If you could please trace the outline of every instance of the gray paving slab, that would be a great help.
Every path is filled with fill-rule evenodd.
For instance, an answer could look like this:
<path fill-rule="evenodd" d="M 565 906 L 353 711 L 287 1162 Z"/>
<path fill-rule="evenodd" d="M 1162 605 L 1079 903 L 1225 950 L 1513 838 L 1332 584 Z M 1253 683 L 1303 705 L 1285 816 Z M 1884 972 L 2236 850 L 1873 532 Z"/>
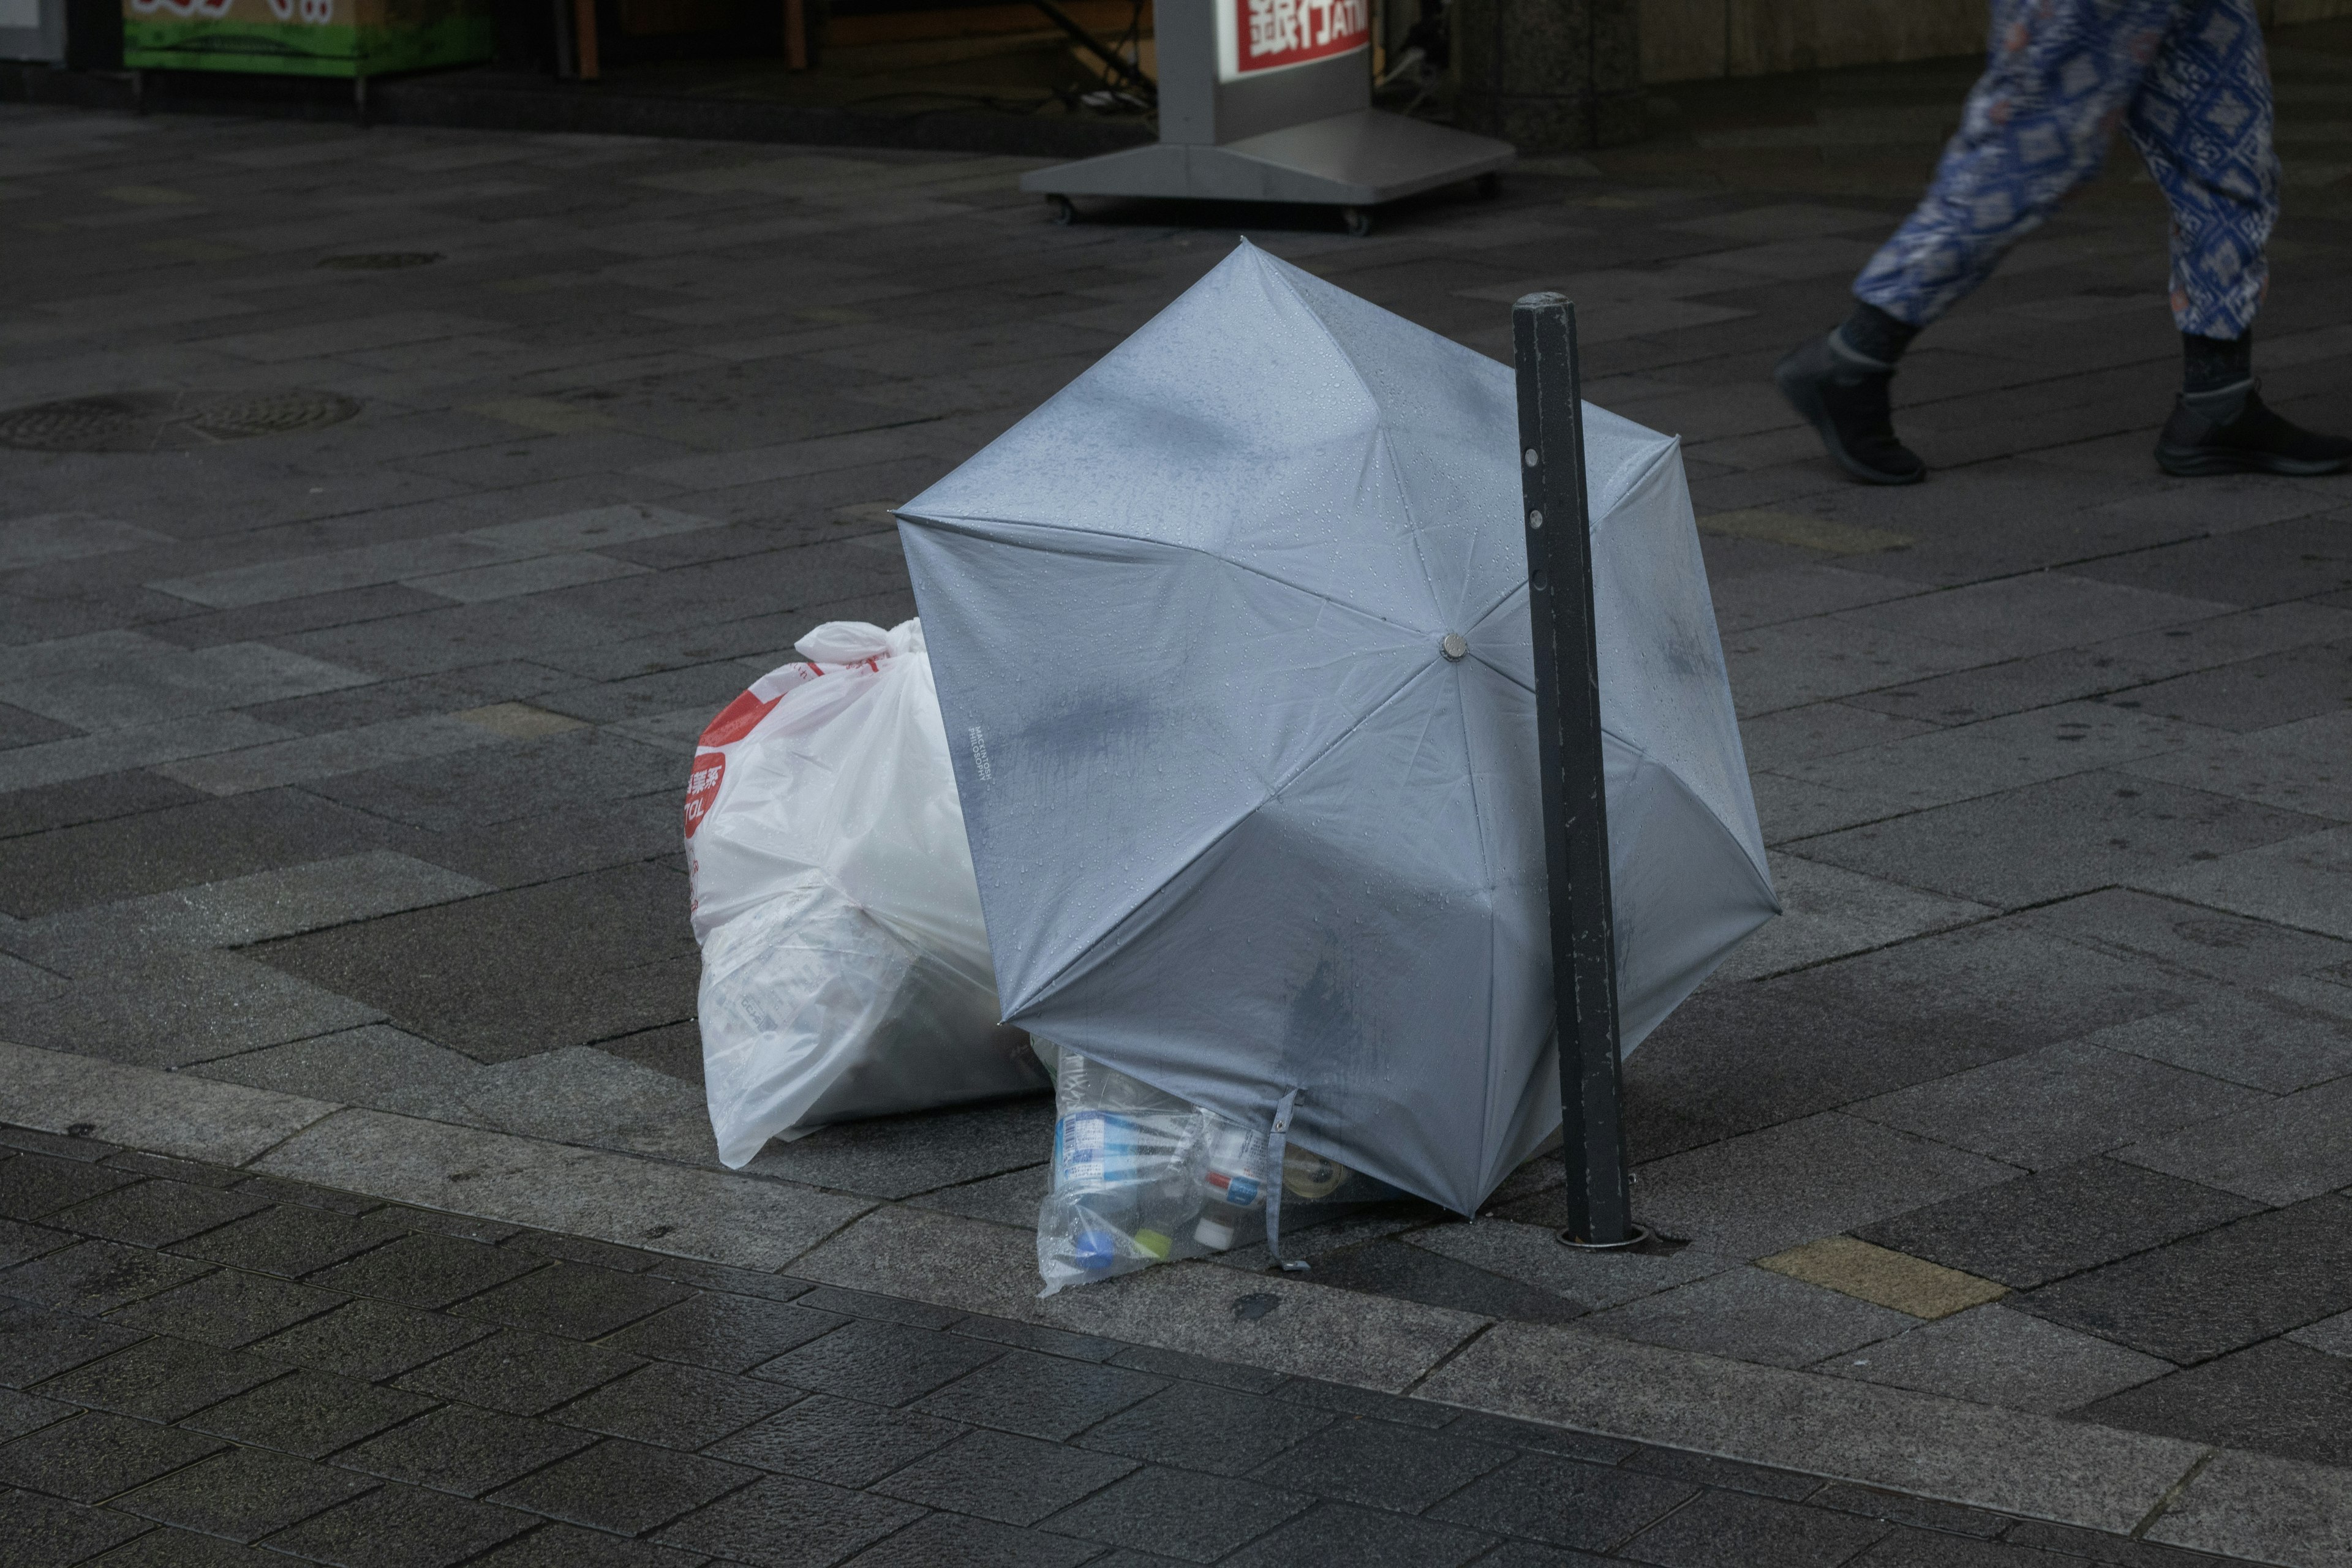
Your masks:
<path fill-rule="evenodd" d="M 1738 1257 L 1689 1247 L 1665 1254 L 1578 1252 L 1559 1246 L 1557 1228 L 1489 1218 L 1417 1230 L 1404 1238 L 1412 1244 L 1502 1276 L 1551 1289 L 1591 1310 L 1615 1307 L 1741 1267 Z"/>
<path fill-rule="evenodd" d="M 427 1207 L 572 1233 L 690 1258 L 771 1269 L 799 1256 L 870 1206 L 866 1201 L 806 1189 L 635 1161 L 619 1154 L 546 1144 L 509 1135 L 364 1110 L 345 1110 L 270 1149 L 256 1169 L 328 1185 L 353 1186 Z"/>
<path fill-rule="evenodd" d="M 169 535 L 89 513 L 59 512 L 15 517 L 0 522 L 0 572 L 13 572 L 30 567 L 170 544 Z"/>
<path fill-rule="evenodd" d="M 1849 1113 L 2029 1169 L 2049 1168 L 2200 1123 L 2223 1121 L 2273 1103 L 2263 1092 L 2137 1056 L 2111 1050 L 2087 1040 L 2049 1047 L 1859 1103 Z"/>
<path fill-rule="evenodd" d="M 2261 1559 L 2299 1561 L 2327 1568 L 2352 1563 L 2352 1526 L 2346 1514 L 2346 1488 L 2339 1469 L 2265 1456 L 2225 1450 L 2205 1467 L 2147 1531 L 2147 1539 L 2192 1550 L 2246 1553 Z"/>
<path fill-rule="evenodd" d="M 1882 805 L 1867 815 L 1892 818 L 1789 844 L 1797 853 L 1867 874 L 1907 879 L 1913 886 L 2005 908 L 2021 908 L 2120 883 L 2200 900 L 2197 892 L 2223 857 L 2300 837 L 2326 827 L 2327 819 L 2118 772 L 2090 771 L 1898 816 Z"/>
<path fill-rule="evenodd" d="M 2144 759 L 2125 765 L 2126 772 L 2340 821 L 2352 820 L 2352 772 L 2343 761 L 2352 751 L 2352 712 L 2338 710 L 2242 735 L 2221 735 L 2182 748 L 2179 756 Z"/>
<path fill-rule="evenodd" d="M 1800 780 L 1838 789 L 1875 803 L 1884 816 L 1947 805 L 2192 746 L 2208 733 L 2202 727 L 2123 710 L 2106 702 L 2062 703 L 1882 742 L 1874 746 L 1782 763 L 1774 768 Z"/>
<path fill-rule="evenodd" d="M 2126 1052 L 2231 1082 L 2282 1095 L 2352 1074 L 2352 1029 L 2344 1021 L 2263 998 L 2232 994 L 2203 1005 L 2111 1027 L 2085 1037 L 2084 1044 Z"/>
<path fill-rule="evenodd" d="M 1891 944 L 1920 934 L 1966 924 L 1995 912 L 1988 906 L 1949 898 L 1784 853 L 1769 855 L 1774 890 L 1782 904 L 1781 915 L 1737 948 L 1717 973 L 1719 981 L 1755 979 Z"/>
<path fill-rule="evenodd" d="M 1966 1497 L 1976 1504 L 2097 1529 L 2129 1530 L 2203 1457 L 2198 1445 L 1973 1405 L 1957 1400 L 1817 1379 L 1804 1373 L 1651 1348 L 1621 1348 L 1573 1327 L 1504 1324 L 1456 1356 L 1421 1386 L 1424 1397 L 1703 1452 L 1738 1453 L 1752 1461 L 1937 1498 Z M 1809 1393 L 1801 1405 L 1787 1397 L 1799 1385 Z"/>
<path fill-rule="evenodd" d="M 484 1069 L 470 1058 L 383 1025 L 373 1025 L 213 1060 L 190 1068 L 194 1076 L 345 1104 L 442 1121 L 474 1121 L 480 1118 L 470 1107 L 467 1091 Z"/>
<path fill-rule="evenodd" d="M 475 567 L 455 572 L 406 579 L 407 585 L 445 599 L 468 604 L 487 603 L 641 574 L 646 569 L 591 552 L 570 552 Z"/>
<path fill-rule="evenodd" d="M 2352 830 L 2339 827 L 2304 834 L 2220 856 L 2209 862 L 2151 868 L 2129 879 L 2148 890 L 2341 940 L 2352 940 L 2352 915 L 2347 915 L 2347 888 L 2352 886 Z"/>
<path fill-rule="evenodd" d="M 2058 573 L 2033 573 L 1922 595 L 1895 605 L 1843 610 L 1838 618 L 1853 625 L 1921 633 L 1943 641 L 1984 648 L 1989 655 L 2012 658 L 2192 622 L 2228 613 L 2233 607 L 2221 602 L 2133 589 Z"/>
<path fill-rule="evenodd" d="M 2003 1182 L 1859 1227 L 1863 1239 L 2017 1288 L 2031 1288 L 2243 1218 L 2263 1206 L 2251 1199 L 2111 1159 L 2099 1158 Z"/>
<path fill-rule="evenodd" d="M 2016 1017 L 1983 1017 L 1969 997 L 1948 997 L 1938 1010 L 1934 991 L 1921 991 L 1913 1007 L 1883 1018 L 1840 997 L 1830 1005 L 1814 998 L 1834 964 L 1761 984 L 1725 984 L 1706 988 L 1666 1021 L 1625 1064 L 1628 1149 L 1636 1165 L 1853 1102 L 1856 1099 L 1948 1075 L 2025 1048 Z M 1566 1219 L 1520 1213 L 1515 1199 L 1528 1195 L 1507 1187 L 1498 1193 L 1497 1213 L 1536 1223 L 1564 1224 Z M 1876 1005 L 1874 985 L 1855 999 Z"/>
<path fill-rule="evenodd" d="M 1980 1405 L 2055 1415 L 2176 1371 L 2170 1363 L 2028 1316 L 1994 1303 L 1911 1328 L 1876 1342 L 1822 1361 L 1819 1370 L 1836 1375 L 1950 1396 Z"/>
<path fill-rule="evenodd" d="M 467 1079 L 462 1097 L 469 1118 L 509 1132 L 597 1145 L 709 1165 L 717 1163 L 705 1100 L 699 1088 L 590 1047 L 566 1047 L 480 1068 Z"/>
<path fill-rule="evenodd" d="M 1067 1292 L 1041 1303 L 1036 1297 L 1033 1233 L 917 1208 L 883 1205 L 792 1265 L 796 1275 L 849 1287 L 1032 1321 L 1087 1333 L 1293 1373 L 1394 1389 L 1409 1384 L 1486 1321 L 1464 1312 L 1405 1301 L 1361 1297 L 1281 1277 L 1260 1280 L 1202 1264 L 1149 1271 L 1117 1281 L 1109 1290 Z M 1231 1309 L 1235 1299 L 1259 1292 L 1276 1295 L 1278 1305 L 1252 1320 L 1236 1319 Z"/>
<path fill-rule="evenodd" d="M 2170 968 L 2212 977 L 2236 986 L 2265 986 L 2284 979 L 2337 968 L 2352 960 L 2352 943 L 2271 923 L 2242 918 L 2196 904 L 2122 889 L 2109 889 L 2059 901 L 2029 912 L 2016 922 L 2021 930 L 2046 931 L 2096 952 L 2150 958 Z"/>
<path fill-rule="evenodd" d="M 363 684 L 371 676 L 259 643 L 228 643 L 191 650 L 132 631 L 113 631 L 0 649 L 0 700 L 91 733 L 148 727 L 200 713 Z"/>
<path fill-rule="evenodd" d="M 1900 717 L 1848 702 L 1827 701 L 1785 710 L 1748 720 L 1740 726 L 1743 750 L 1750 769 L 1782 769 L 1819 758 L 1885 745 L 1918 735 L 1937 732 L 1937 725 L 1920 719 Z"/>
<path fill-rule="evenodd" d="M 947 1212 L 1006 1226 L 1034 1225 L 1040 1206 L 1052 1184 L 1050 1165 L 1041 1163 L 1003 1174 L 919 1194 L 906 1201 L 917 1206 L 943 1209 Z"/>
<path fill-rule="evenodd" d="M 289 739 L 289 731 L 235 712 L 207 714 L 16 747 L 0 753 L 0 792 L 21 791 Z"/>
<path fill-rule="evenodd" d="M 2352 1274 L 2345 1267 L 2352 1238 L 2345 1228 L 2352 1200 L 2330 1194 L 2287 1207 L 2268 1210 L 2056 1282 L 2011 1299 L 2018 1310 L 2185 1364 L 2207 1361 L 2347 1310 L 2352 1304 Z"/>
<path fill-rule="evenodd" d="M 89 819 L 58 822 L 64 830 L 26 833 L 0 844 L 0 901 L 12 914 L 37 917 L 211 883 L 392 846 L 393 834 L 377 820 L 300 792 L 275 791 L 227 800 L 168 796 L 144 810 L 96 812 Z M 148 792 L 131 790 L 132 803 Z"/>
<path fill-rule="evenodd" d="M 2352 698 L 2352 677 L 2339 645 L 2300 647 L 2236 662 L 2137 689 L 2131 695 L 2147 711 L 2238 732 L 2262 731 L 2340 710 Z"/>
<path fill-rule="evenodd" d="M 1806 1003 L 1860 1020 L 1914 1052 L 1932 1043 L 1958 1053 L 1975 1052 L 1973 1064 L 2204 999 L 2210 994 L 2210 983 L 2136 953 L 2104 951 L 2011 918 L 1927 936 L 1876 952 L 1828 963 L 1769 983 L 1775 997 Z"/>
<path fill-rule="evenodd" d="M 230 335 L 209 340 L 213 350 L 263 363 L 271 363 L 373 347 L 427 341 L 496 325 L 482 320 L 428 310 L 384 313 L 302 326 Z"/>
<path fill-rule="evenodd" d="M 212 795 L 226 795 L 314 782 L 496 744 L 501 737 L 490 729 L 449 715 L 428 714 L 275 742 L 162 764 L 159 773 Z"/>
<path fill-rule="evenodd" d="M 2118 1152 L 2119 1158 L 2274 1205 L 2290 1204 L 2352 1183 L 2352 1078 L 2347 1076 L 2163 1136 L 2141 1139 Z"/>
<path fill-rule="evenodd" d="M 1309 1260 L 1318 1284 L 1492 1318 L 1540 1321 L 1569 1321 L 1583 1313 L 1583 1305 L 1557 1292 L 1392 1239 L 1373 1239 L 1367 1245 L 1361 1236 L 1349 1237 L 1344 1225 L 1310 1229 L 1296 1236 L 1286 1222 L 1283 1249 Z M 1261 1244 L 1221 1256 L 1215 1262 L 1234 1273 L 1255 1273 L 1274 1267 L 1274 1260 Z M 1397 1229 L 1412 1221 L 1391 1222 Z"/>
<path fill-rule="evenodd" d="M 100 974 L 86 977 L 25 1007 L 10 1024 L 11 1034 L 27 1044 L 119 1061 L 174 1068 L 379 1021 L 382 1012 L 233 952 L 208 951 L 163 951 L 144 958 L 129 958 Z"/>
<path fill-rule="evenodd" d="M 990 1106 L 923 1113 L 876 1122 L 846 1123 L 820 1129 L 789 1142 L 773 1142 L 746 1168 L 761 1174 L 895 1198 L 933 1193 L 940 1207 L 956 1207 L 938 1190 L 1037 1166 L 1040 1149 L 1050 1151 L 1054 1109 L 1050 1097 L 1034 1096 Z M 1015 1189 L 1026 1193 L 1034 1184 L 1024 1178 Z M 1027 1221 L 1034 1222 L 1034 1201 L 1028 1205 Z"/>
<path fill-rule="evenodd" d="M 593 729 L 572 731 L 543 739 L 417 761 L 391 763 L 320 784 L 316 793 L 373 813 L 421 827 L 453 833 L 656 793 L 674 795 L 683 775 L 677 755 Z"/>
<path fill-rule="evenodd" d="M 1856 630 L 1810 618 L 1779 625 L 1723 633 L 1723 646 L 1738 709 L 1744 718 L 1896 686 L 1988 662 L 1976 649 L 1906 631 Z"/>
<path fill-rule="evenodd" d="M 1900 1334 L 1916 1321 L 1904 1314 L 1751 1266 L 1726 1271 L 1594 1315 L 1586 1324 L 1593 1330 L 1646 1342 L 1771 1365 L 1801 1367 Z"/>
<path fill-rule="evenodd" d="M 323 927 L 457 900 L 490 890 L 488 885 L 396 852 L 372 851 L 272 870 L 79 910 L 28 924 L 24 938 L 68 973 L 143 946 L 194 948 L 238 947 Z"/>
<path fill-rule="evenodd" d="M 2270 983 L 2263 988 L 2266 994 L 2294 1006 L 2334 1020 L 2352 1019 L 2352 972 L 2339 966 L 2324 973 L 2306 976 L 2294 976 Z"/>
<path fill-rule="evenodd" d="M 1878 805 L 1868 798 L 1823 785 L 1809 784 L 1771 773 L 1755 773 L 1750 775 L 1751 790 L 1768 847 L 1780 847 L 1798 840 L 1881 819 Z"/>
<path fill-rule="evenodd" d="M 1641 1166 L 1639 1205 L 1646 1224 L 1711 1250 L 1757 1258 L 2011 1178 L 2017 1168 L 1835 1112 L 1824 1112 Z"/>
<path fill-rule="evenodd" d="M 692 1016 L 698 966 L 685 920 L 686 879 L 659 864 L 638 863 L 268 943 L 250 950 L 257 959 L 312 984 L 373 1003 L 403 1027 L 488 1062 L 503 1061 L 675 1023 Z"/>
<path fill-rule="evenodd" d="M 2084 1406 L 2085 1416 L 2116 1426 L 2165 1432 L 2340 1468 L 2352 1464 L 2352 1435 L 2341 1417 L 2347 1400 L 2352 1400 L 2352 1363 L 2287 1339 L 2273 1339 L 2103 1397 Z"/>
<path fill-rule="evenodd" d="M 1831 565 L 1808 563 L 1743 574 L 1717 580 L 1711 587 L 1718 625 L 1727 631 L 1790 621 L 1925 591 L 1927 584 L 1906 584 L 1882 574 L 1853 572 Z"/>
<path fill-rule="evenodd" d="M 2139 552 L 2130 556 L 2085 563 L 2074 570 L 2106 581 L 2170 592 L 2192 591 L 2248 608 L 2341 591 L 2347 582 L 2344 572 L 2326 553 L 2335 525 L 2323 519 L 2299 518 Z"/>
<path fill-rule="evenodd" d="M 2289 1335 L 2296 1342 L 2336 1355 L 2352 1357 L 2352 1312 L 2346 1312 L 2307 1326 Z"/>

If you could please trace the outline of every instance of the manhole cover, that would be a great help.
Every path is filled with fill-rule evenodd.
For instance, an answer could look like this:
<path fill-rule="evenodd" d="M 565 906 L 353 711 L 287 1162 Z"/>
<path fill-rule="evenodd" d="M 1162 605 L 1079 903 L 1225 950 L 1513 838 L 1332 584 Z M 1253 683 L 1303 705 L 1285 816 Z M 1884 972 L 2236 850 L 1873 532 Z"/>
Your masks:
<path fill-rule="evenodd" d="M 384 252 L 351 254 L 323 258 L 316 265 L 320 268 L 360 270 L 389 270 L 427 266 L 443 259 L 441 253 L 417 252 Z"/>
<path fill-rule="evenodd" d="M 356 400 L 331 393 L 295 389 L 252 392 L 152 391 L 98 395 L 36 405 L 0 413 L 0 446 L 37 451 L 72 452 L 185 450 L 230 441 L 330 426 L 352 417 L 362 406 Z"/>

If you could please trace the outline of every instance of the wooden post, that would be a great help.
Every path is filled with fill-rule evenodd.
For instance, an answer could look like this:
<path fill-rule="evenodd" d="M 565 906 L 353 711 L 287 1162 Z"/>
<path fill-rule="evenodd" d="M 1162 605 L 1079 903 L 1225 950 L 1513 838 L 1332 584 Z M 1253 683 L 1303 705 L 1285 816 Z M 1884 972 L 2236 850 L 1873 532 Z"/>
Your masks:
<path fill-rule="evenodd" d="M 805 70 L 808 67 L 808 57 L 804 0 L 784 0 L 783 24 L 786 58 L 789 69 L 795 71 Z"/>

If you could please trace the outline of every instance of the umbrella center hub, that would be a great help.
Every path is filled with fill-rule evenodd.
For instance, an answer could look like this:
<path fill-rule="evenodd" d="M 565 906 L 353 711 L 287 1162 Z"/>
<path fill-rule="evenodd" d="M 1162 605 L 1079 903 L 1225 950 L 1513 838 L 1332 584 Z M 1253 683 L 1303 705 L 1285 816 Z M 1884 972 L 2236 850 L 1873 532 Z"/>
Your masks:
<path fill-rule="evenodd" d="M 1466 656 L 1469 647 L 1466 640 L 1460 633 L 1449 632 L 1443 638 L 1440 645 L 1441 653 L 1448 661 L 1459 661 Z"/>

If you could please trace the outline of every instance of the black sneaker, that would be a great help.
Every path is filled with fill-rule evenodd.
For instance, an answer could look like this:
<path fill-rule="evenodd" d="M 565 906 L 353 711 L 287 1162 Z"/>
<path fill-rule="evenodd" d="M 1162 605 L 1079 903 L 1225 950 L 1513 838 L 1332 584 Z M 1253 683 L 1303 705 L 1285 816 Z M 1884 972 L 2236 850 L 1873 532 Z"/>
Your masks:
<path fill-rule="evenodd" d="M 2334 474 L 2352 467 L 2352 440 L 2307 432 L 2268 407 L 2260 398 L 2257 387 L 2249 386 L 2238 397 L 2199 397 L 2200 409 L 2185 395 L 2179 399 L 2160 435 L 2157 449 L 2158 463 L 2168 475 L 2193 477 L 2253 472 L 2298 477 Z"/>
<path fill-rule="evenodd" d="M 1832 458 L 1852 477 L 1873 484 L 1899 485 L 1919 482 L 1927 472 L 1923 461 L 1897 440 L 1892 428 L 1889 387 L 1894 371 L 1842 348 L 1830 334 L 1804 344 L 1782 360 L 1774 372 L 1777 384 L 1794 409 L 1818 430 Z"/>

